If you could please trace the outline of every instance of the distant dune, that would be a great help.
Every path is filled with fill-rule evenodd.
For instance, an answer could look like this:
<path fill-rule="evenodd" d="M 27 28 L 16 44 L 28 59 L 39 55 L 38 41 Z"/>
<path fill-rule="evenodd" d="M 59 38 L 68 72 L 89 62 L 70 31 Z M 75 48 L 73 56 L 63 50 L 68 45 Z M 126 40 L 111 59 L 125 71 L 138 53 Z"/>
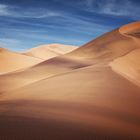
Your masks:
<path fill-rule="evenodd" d="M 77 46 L 71 46 L 60 44 L 50 44 L 48 45 L 42 45 L 35 48 L 33 48 L 23 53 L 24 54 L 28 56 L 32 56 L 38 58 L 46 60 L 60 55 L 67 53 L 77 48 L 75 47 Z"/>
<path fill-rule="evenodd" d="M 9 72 L 14 71 L 21 69 L 26 68 L 30 66 L 32 66 L 42 61 L 41 59 L 31 57 L 27 56 L 14 52 L 8 50 L 3 48 L 0 48 L 0 74 Z"/>
<path fill-rule="evenodd" d="M 0 76 L 0 85 L 2 85 L 0 89 L 1 96 L 0 97 L 0 124 L 1 122 L 0 128 L 1 136 L 8 138 L 5 140 L 10 140 L 10 136 L 16 139 L 24 138 L 37 139 L 61 140 L 70 139 L 76 140 L 101 139 L 107 138 L 112 140 L 117 139 L 140 139 L 140 69 L 140 26 L 140 22 L 134 22 L 107 33 L 78 48 L 66 54 L 49 59 L 37 64 L 22 71 L 6 74 Z M 7 131 L 9 125 L 17 131 Z"/>

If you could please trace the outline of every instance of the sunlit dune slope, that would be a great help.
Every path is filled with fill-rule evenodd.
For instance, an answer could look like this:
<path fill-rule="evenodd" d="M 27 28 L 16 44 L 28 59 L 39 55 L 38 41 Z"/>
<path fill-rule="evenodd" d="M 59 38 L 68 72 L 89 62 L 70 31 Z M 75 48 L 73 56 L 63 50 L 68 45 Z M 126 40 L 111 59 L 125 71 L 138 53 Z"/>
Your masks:
<path fill-rule="evenodd" d="M 112 69 L 126 78 L 130 80 L 136 84 L 140 86 L 140 49 L 137 49 L 128 54 L 122 57 L 115 60 L 110 64 L 112 67 Z"/>
<path fill-rule="evenodd" d="M 35 65 L 36 64 L 42 61 L 43 60 L 27 56 L 13 52 L 3 48 L 0 48 L 0 74 L 9 72 L 18 70 L 24 68 Z"/>
<path fill-rule="evenodd" d="M 76 50 L 76 46 L 72 46 L 60 44 L 49 44 L 47 45 L 42 45 L 31 49 L 23 53 L 24 54 L 28 56 L 32 56 L 38 58 L 46 60 L 60 55 L 67 53 L 74 50 L 75 48 Z"/>
<path fill-rule="evenodd" d="M 120 33 L 119 29 L 115 29 L 117 30 L 114 30 L 101 36 L 82 46 L 78 49 L 77 49 L 71 53 L 69 53 L 73 56 L 75 56 L 83 58 L 92 59 L 90 58 L 98 59 L 100 61 L 105 61 L 107 62 L 119 57 L 120 57 L 128 53 L 137 48 L 139 48 L 139 44 L 133 40 L 134 39 L 128 37 L 123 34 Z"/>

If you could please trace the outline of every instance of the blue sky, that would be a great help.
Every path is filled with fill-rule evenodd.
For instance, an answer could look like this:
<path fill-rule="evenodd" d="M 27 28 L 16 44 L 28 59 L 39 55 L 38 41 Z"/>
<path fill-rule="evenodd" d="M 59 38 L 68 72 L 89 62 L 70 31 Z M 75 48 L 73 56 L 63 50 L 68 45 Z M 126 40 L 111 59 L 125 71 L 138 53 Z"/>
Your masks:
<path fill-rule="evenodd" d="M 10 50 L 21 51 L 43 44 L 56 43 L 60 43 L 80 46 L 85 43 L 102 34 L 127 23 L 140 20 L 140 0 L 0 0 L 0 47 L 4 47 L 10 49 Z"/>

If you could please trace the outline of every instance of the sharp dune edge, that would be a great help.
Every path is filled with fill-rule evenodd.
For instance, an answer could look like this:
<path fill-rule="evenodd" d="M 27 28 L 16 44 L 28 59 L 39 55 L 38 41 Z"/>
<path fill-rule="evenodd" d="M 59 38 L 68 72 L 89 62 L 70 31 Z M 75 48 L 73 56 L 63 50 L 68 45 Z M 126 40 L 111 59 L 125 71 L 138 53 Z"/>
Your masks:
<path fill-rule="evenodd" d="M 0 75 L 0 137 L 7 140 L 16 139 L 34 140 L 43 139 L 55 140 L 62 139 L 60 140 L 71 139 L 78 140 L 97 139 L 140 139 L 140 71 L 140 22 L 134 22 L 107 33 L 96 39 L 66 54 L 43 61 L 37 58 L 38 63 L 22 70 L 16 72 Z"/>

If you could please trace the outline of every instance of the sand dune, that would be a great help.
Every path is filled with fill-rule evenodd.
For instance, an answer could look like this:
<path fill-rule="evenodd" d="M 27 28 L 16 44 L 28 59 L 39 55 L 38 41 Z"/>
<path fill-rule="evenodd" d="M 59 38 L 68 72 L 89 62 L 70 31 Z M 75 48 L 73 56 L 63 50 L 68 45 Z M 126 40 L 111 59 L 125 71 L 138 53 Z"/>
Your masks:
<path fill-rule="evenodd" d="M 6 74 L 0 76 L 0 85 L 3 85 L 0 89 L 1 96 L 0 97 L 0 122 L 3 125 L 0 125 L 1 137 L 4 137 L 10 140 L 10 136 L 20 140 L 21 135 L 23 139 L 29 138 L 32 139 L 45 139 L 49 138 L 51 140 L 59 139 L 63 140 L 68 139 L 80 140 L 95 139 L 102 139 L 107 138 L 112 140 L 117 139 L 140 139 L 140 120 L 139 122 L 140 114 L 140 89 L 139 56 L 140 50 L 139 37 L 138 33 L 140 28 L 140 22 L 136 22 L 131 24 L 126 25 L 108 33 L 90 42 L 71 52 L 42 62 L 34 66 L 18 72 Z M 10 128 L 13 128 L 17 131 L 12 133 L 6 129 L 10 123 Z M 25 130 L 26 135 L 22 133 Z"/>
<path fill-rule="evenodd" d="M 7 103 L 13 108 L 8 115 L 16 114 L 17 116 L 32 117 L 49 120 L 53 119 L 57 121 L 65 121 L 65 125 L 70 123 L 74 124 L 73 127 L 77 124 L 83 127 L 92 130 L 94 135 L 95 130 L 101 135 L 107 131 L 106 135 L 109 136 L 113 135 L 133 137 L 140 137 L 139 132 L 140 129 L 139 124 L 140 111 L 139 113 L 140 88 L 132 84 L 127 80 L 115 73 L 108 67 L 95 67 L 91 66 L 83 69 L 78 70 L 51 78 L 43 80 L 19 89 L 8 92 L 3 95 L 3 99 L 7 102 L 3 104 L 5 105 L 1 105 L 1 109 L 5 112 L 9 112 L 9 108 L 7 108 Z"/>
<path fill-rule="evenodd" d="M 35 65 L 36 64 L 37 64 L 43 60 L 27 56 L 17 53 L 13 52 L 3 48 L 0 48 L 0 74 L 9 72 L 18 70 L 24 68 Z"/>
<path fill-rule="evenodd" d="M 139 44 L 132 39 L 125 35 L 120 33 L 119 29 L 115 29 L 117 30 L 114 30 L 101 36 L 94 40 L 82 46 L 78 49 L 77 49 L 71 53 L 70 53 L 73 57 L 75 56 L 83 58 L 92 59 L 97 59 L 101 62 L 105 61 L 107 62 L 119 57 L 120 57 L 128 53 L 137 48 L 139 48 Z"/>
<path fill-rule="evenodd" d="M 120 33 L 120 28 L 105 34 L 102 36 L 94 40 L 69 53 L 65 54 L 62 56 L 56 57 L 49 60 L 43 62 L 33 67 L 20 72 L 1 76 L 0 79 L 0 84 L 4 86 L 0 89 L 0 92 L 2 92 L 23 86 L 37 81 L 43 79 L 59 74 L 70 71 L 76 69 L 92 65 L 101 64 L 101 65 L 108 64 L 117 58 L 123 56 L 132 51 L 138 48 L 139 48 L 139 44 L 131 38 Z M 12 81 L 8 79 L 13 79 Z"/>
<path fill-rule="evenodd" d="M 74 50 L 75 48 L 76 50 L 76 46 L 71 46 L 60 44 L 50 44 L 48 45 L 42 45 L 35 48 L 33 48 L 23 53 L 24 54 L 28 56 L 31 56 L 45 60 L 61 55 L 69 52 Z"/>
<path fill-rule="evenodd" d="M 132 34 L 133 33 L 140 32 L 140 21 L 136 22 L 135 22 L 122 26 L 123 27 L 119 27 L 121 28 L 119 29 L 121 33 Z"/>
<path fill-rule="evenodd" d="M 139 48 L 136 49 L 132 51 L 126 55 L 117 59 L 114 60 L 110 65 L 112 66 L 113 70 L 114 70 L 131 81 L 139 86 L 140 86 L 140 40 L 140 36 L 137 36 L 140 35 L 140 22 L 134 22 L 136 23 L 129 24 L 124 26 L 119 29 L 120 33 L 125 35 L 125 36 L 133 39 L 135 43 L 137 43 L 139 46 Z M 136 34 L 138 35 L 136 36 L 135 36 Z"/>
<path fill-rule="evenodd" d="M 131 81 L 139 86 L 140 86 L 140 49 L 137 49 L 124 56 L 115 60 L 110 64 L 112 67 L 112 69 L 120 74 Z"/>
<path fill-rule="evenodd" d="M 0 79 L 0 85 L 4 85 L 0 88 L 0 93 L 4 92 L 6 90 L 11 90 L 28 84 L 39 80 L 49 76 L 51 76 L 54 74 L 60 73 L 70 70 L 75 68 L 73 67 L 78 67 L 86 65 L 84 62 L 79 62 L 69 58 L 63 59 L 65 58 L 55 58 L 49 61 L 42 62 L 43 61 L 45 61 L 43 59 L 35 58 L 32 56 L 28 56 L 16 53 L 6 50 L 5 51 L 3 54 L 7 57 L 2 58 L 5 60 L 4 63 L 1 63 L 1 72 L 3 69 L 3 72 Z M 50 46 L 50 50 L 53 49 L 55 53 L 55 51 L 63 53 L 65 52 L 65 53 L 73 49 L 76 49 L 76 47 L 69 46 L 65 46 L 61 44 L 61 46 L 57 45 L 59 44 L 54 44 L 51 46 L 52 45 L 48 45 L 48 49 Z M 40 47 L 38 48 L 35 48 L 38 52 L 39 53 L 47 56 L 48 52 L 47 50 L 46 52 Z M 57 63 L 57 60 L 61 66 L 62 67 L 58 67 L 55 63 Z M 66 67 L 65 65 L 67 62 L 69 66 Z M 11 72 L 7 74 L 5 74 L 7 72 Z M 54 57 L 54 55 L 50 55 L 53 57 Z M 54 65 L 52 62 L 52 61 L 54 61 Z M 45 53 L 42 53 L 43 50 Z M 37 63 L 43 62 L 40 64 Z M 27 65 L 24 64 L 28 63 L 27 64 Z M 13 80 L 8 80 L 11 79 Z M 34 48 L 33 51 L 34 52 Z M 41 52 L 40 50 L 41 48 Z M 17 60 L 18 58 L 18 62 Z M 36 64 L 35 62 L 36 60 Z M 31 61 L 31 65 L 30 63 Z"/>
<path fill-rule="evenodd" d="M 20 71 L 15 73 L 11 73 L 3 75 L 0 76 L 0 85 L 4 85 L 0 88 L 0 93 L 4 92 L 8 90 L 10 90 L 21 87 L 29 84 L 46 78 L 56 75 L 60 74 L 76 69 L 88 66 L 89 65 L 90 65 L 87 61 L 77 60 L 68 57 L 60 56 L 62 57 L 54 58 L 53 58 L 47 61 L 45 61 L 34 66 L 30 68 L 25 69 L 24 71 Z M 11 79 L 13 80 L 10 80 Z"/>

